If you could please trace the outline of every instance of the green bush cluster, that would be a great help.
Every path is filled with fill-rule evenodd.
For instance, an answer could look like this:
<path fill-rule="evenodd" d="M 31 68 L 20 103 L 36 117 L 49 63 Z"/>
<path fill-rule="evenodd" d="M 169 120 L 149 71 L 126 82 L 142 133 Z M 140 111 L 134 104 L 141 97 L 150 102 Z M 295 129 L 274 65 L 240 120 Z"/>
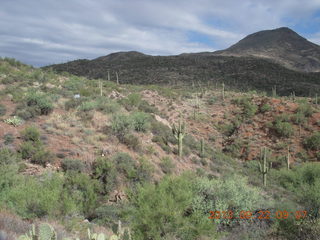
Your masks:
<path fill-rule="evenodd" d="M 19 150 L 18 150 L 21 155 L 22 159 L 30 159 L 31 163 L 39 164 L 43 166 L 44 166 L 48 163 L 51 162 L 51 156 L 50 152 L 46 150 L 40 138 L 40 134 L 39 130 L 35 127 L 31 126 L 26 128 L 21 132 L 22 138 L 24 141 L 20 146 Z"/>
<path fill-rule="evenodd" d="M 276 132 L 278 134 L 282 137 L 289 137 L 293 135 L 294 134 L 294 130 L 292 124 L 288 122 L 286 122 L 276 121 L 273 126 L 273 128 Z"/>
<path fill-rule="evenodd" d="M 20 157 L 17 154 L 17 153 L 7 148 L 1 148 L 0 151 L 0 166 L 5 165 L 15 164 L 19 162 L 20 161 Z"/>
<path fill-rule="evenodd" d="M 83 161 L 82 161 L 78 159 L 72 159 L 66 158 L 61 161 L 61 167 L 65 172 L 70 171 L 80 172 L 84 172 L 86 168 L 86 166 Z"/>
<path fill-rule="evenodd" d="M 24 103 L 18 105 L 16 111 L 16 115 L 20 117 L 25 120 L 27 120 L 35 117 L 39 115 L 47 115 L 53 111 L 53 106 L 52 102 L 49 97 L 45 94 L 34 92 L 30 92 L 32 93 L 28 93 L 24 100 Z"/>
<path fill-rule="evenodd" d="M 150 127 L 150 117 L 148 114 L 141 112 L 136 112 L 130 115 L 118 114 L 113 116 L 111 123 L 111 128 L 113 133 L 118 137 L 120 141 L 124 141 L 126 135 L 130 134 L 132 130 L 134 130 L 140 132 L 146 132 Z"/>
<path fill-rule="evenodd" d="M 306 117 L 310 117 L 313 114 L 314 110 L 310 104 L 306 103 L 301 103 L 298 107 L 296 111 L 296 112 L 301 114 Z"/>
<path fill-rule="evenodd" d="M 260 106 L 259 111 L 262 113 L 268 112 L 272 110 L 272 107 L 268 104 L 264 104 Z"/>
<path fill-rule="evenodd" d="M 247 97 L 243 97 L 238 99 L 233 100 L 233 104 L 234 103 L 242 108 L 242 115 L 246 118 L 250 118 L 254 116 L 256 114 L 258 110 L 258 106 L 252 102 L 252 99 Z"/>
<path fill-rule="evenodd" d="M 169 157 L 163 157 L 161 160 L 160 166 L 162 171 L 166 174 L 171 174 L 175 166 L 171 158 Z"/>
<path fill-rule="evenodd" d="M 133 94 L 129 94 L 126 98 L 121 99 L 120 102 L 128 111 L 130 111 L 134 109 L 138 109 L 142 101 L 142 98 L 140 94 L 136 93 L 131 93 Z"/>
<path fill-rule="evenodd" d="M 320 165 L 316 163 L 307 163 L 299 167 L 295 168 L 291 171 L 287 171 L 281 170 L 277 176 L 279 184 L 288 190 L 293 192 L 299 198 L 299 202 L 304 206 L 304 210 L 308 211 L 308 216 L 312 218 L 319 218 L 320 202 L 320 191 L 319 187 L 320 181 Z"/>
<path fill-rule="evenodd" d="M 153 135 L 152 141 L 157 143 L 165 152 L 169 153 L 172 151 L 169 145 L 169 143 L 174 144 L 176 144 L 176 140 L 173 135 L 171 129 L 167 126 L 155 120 L 151 121 L 151 132 L 152 132 L 154 136 Z"/>
<path fill-rule="evenodd" d="M 5 105 L 1 104 L 0 105 L 0 116 L 4 116 L 6 113 L 6 109 Z"/>
<path fill-rule="evenodd" d="M 153 170 L 152 166 L 144 159 L 140 159 L 138 163 L 132 159 L 132 157 L 126 153 L 120 152 L 110 158 L 106 158 L 102 157 L 98 158 L 93 164 L 92 169 L 92 174 L 93 178 L 98 180 L 101 184 L 100 192 L 104 194 L 108 194 L 119 184 L 121 179 L 126 179 L 130 184 L 138 183 L 142 183 L 146 181 L 151 179 L 151 174 Z"/>
<path fill-rule="evenodd" d="M 196 192 L 193 188 L 193 182 L 194 176 L 185 175 L 180 177 L 166 177 L 157 184 L 147 184 L 140 186 L 136 190 L 129 194 L 130 203 L 132 206 L 127 214 L 131 224 L 134 239 L 140 240 L 145 239 L 178 239 L 191 240 L 198 239 L 215 238 L 217 235 L 215 224 L 208 219 L 208 212 L 204 213 L 200 211 L 195 211 L 193 204 L 196 196 Z"/>
<path fill-rule="evenodd" d="M 319 151 L 320 149 L 320 132 L 317 132 L 312 135 L 313 136 L 308 137 L 304 140 L 304 144 L 305 148 L 312 150 L 314 150 Z"/>

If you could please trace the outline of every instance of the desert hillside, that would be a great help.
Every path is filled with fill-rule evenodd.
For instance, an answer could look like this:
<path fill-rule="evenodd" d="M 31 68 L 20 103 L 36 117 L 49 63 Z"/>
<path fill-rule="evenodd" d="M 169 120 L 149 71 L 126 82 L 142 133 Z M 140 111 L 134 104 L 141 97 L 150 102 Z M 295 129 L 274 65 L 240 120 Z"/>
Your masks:
<path fill-rule="evenodd" d="M 318 96 L 300 97 L 295 95 L 279 96 L 275 87 L 270 95 L 263 91 L 236 91 L 223 84 L 205 84 L 198 81 L 194 86 L 164 85 L 136 85 L 102 79 L 89 79 L 65 73 L 58 74 L 48 70 L 36 69 L 12 59 L 0 59 L 0 133 L 1 138 L 0 161 L 0 239 L 14 239 L 28 232 L 31 223 L 42 226 L 44 222 L 53 227 L 59 240 L 66 237 L 87 239 L 87 230 L 123 239 L 293 239 L 297 236 L 304 236 L 298 239 L 316 239 L 319 233 L 318 209 L 320 205 L 317 187 L 319 183 L 320 169 L 320 117 Z M 230 211 L 239 217 L 246 210 L 257 216 L 262 209 L 271 213 L 271 219 L 235 219 L 223 218 L 209 219 L 211 211 Z M 277 211 L 291 211 L 290 218 L 276 218 Z M 120 220 L 123 230 L 117 229 Z"/>

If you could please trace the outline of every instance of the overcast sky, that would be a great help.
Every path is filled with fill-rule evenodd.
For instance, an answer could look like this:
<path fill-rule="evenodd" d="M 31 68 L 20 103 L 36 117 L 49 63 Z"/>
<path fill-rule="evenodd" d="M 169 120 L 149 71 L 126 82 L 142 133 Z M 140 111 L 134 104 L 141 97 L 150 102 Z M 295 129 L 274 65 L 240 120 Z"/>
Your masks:
<path fill-rule="evenodd" d="M 16 0 L 0 0 L 0 56 L 13 57 L 25 63 L 38 66 L 64 62 L 81 58 L 91 59 L 118 51 L 127 51 L 134 50 L 153 55 L 169 55 L 187 52 L 214 51 L 226 48 L 235 43 L 245 36 L 257 31 L 285 26 L 289 27 L 311 41 L 320 44 L 320 0 L 158 0 Z"/>

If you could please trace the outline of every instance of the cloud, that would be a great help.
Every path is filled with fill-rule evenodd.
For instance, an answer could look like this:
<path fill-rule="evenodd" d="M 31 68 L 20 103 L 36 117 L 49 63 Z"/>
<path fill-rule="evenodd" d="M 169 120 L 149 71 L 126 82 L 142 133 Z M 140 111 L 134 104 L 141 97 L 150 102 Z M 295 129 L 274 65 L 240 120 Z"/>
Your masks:
<path fill-rule="evenodd" d="M 2 0 L 0 12 L 0 56 L 14 57 L 22 61 L 36 66 L 40 66 L 82 58 L 94 58 L 117 51 L 137 50 L 148 54 L 159 55 L 179 54 L 183 52 L 191 52 L 212 51 L 225 48 L 236 42 L 246 35 L 256 31 L 284 26 L 294 27 L 303 22 L 307 23 L 314 18 L 314 14 L 320 9 L 320 2 L 316 0 L 307 0 L 303 2 L 296 0 L 263 0 L 259 1 L 249 0 L 238 1 L 234 0 L 200 0 L 196 1 L 186 0 L 178 0 L 174 1 L 166 0 L 84 0 L 80 1 L 72 0 L 65 1 L 59 0 L 44 0 L 40 1 L 32 0 Z M 315 33 L 309 33 L 308 37 L 319 42 L 319 36 Z"/>

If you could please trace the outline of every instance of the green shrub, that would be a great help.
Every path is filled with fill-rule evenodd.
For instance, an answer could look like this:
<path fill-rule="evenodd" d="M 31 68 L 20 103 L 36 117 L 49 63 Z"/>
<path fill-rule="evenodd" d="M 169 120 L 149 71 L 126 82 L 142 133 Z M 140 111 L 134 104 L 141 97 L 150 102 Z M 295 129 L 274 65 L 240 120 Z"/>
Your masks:
<path fill-rule="evenodd" d="M 141 143 L 140 138 L 132 134 L 125 134 L 121 139 L 120 141 L 131 149 L 138 152 L 141 151 L 142 147 L 141 148 Z"/>
<path fill-rule="evenodd" d="M 316 151 L 320 150 L 320 132 L 317 132 L 315 133 L 311 136 L 307 138 L 304 140 L 304 144 L 305 148 L 313 150 L 318 150 Z"/>
<path fill-rule="evenodd" d="M 30 141 L 35 142 L 40 141 L 40 133 L 38 129 L 34 126 L 28 126 L 30 127 L 26 127 L 21 133 L 22 139 L 25 141 Z"/>
<path fill-rule="evenodd" d="M 61 162 L 61 167 L 65 172 L 70 171 L 81 172 L 85 171 L 86 167 L 82 160 L 74 159 L 63 159 Z"/>
<path fill-rule="evenodd" d="M 0 166 L 3 165 L 10 164 L 14 164 L 18 162 L 19 160 L 19 158 L 16 153 L 7 148 L 1 148 L 0 151 Z"/>
<path fill-rule="evenodd" d="M 320 165 L 315 163 L 307 163 L 297 168 L 295 168 L 291 171 L 285 171 L 283 170 L 279 172 L 278 177 L 278 181 L 282 186 L 290 191 L 294 192 L 299 199 L 299 201 L 304 207 L 303 209 L 307 211 L 309 217 L 314 218 L 319 218 L 320 200 L 320 191 L 319 187 L 320 181 Z"/>
<path fill-rule="evenodd" d="M 249 118 L 253 117 L 256 113 L 258 109 L 258 106 L 256 104 L 252 103 L 252 99 L 245 97 L 242 98 L 233 100 L 233 104 L 234 103 L 239 106 L 242 107 L 242 113 L 245 118 Z"/>
<path fill-rule="evenodd" d="M 43 144 L 40 139 L 40 133 L 36 127 L 32 126 L 26 128 L 21 132 L 22 138 L 24 141 L 20 146 L 19 150 L 18 150 L 21 155 L 22 159 L 29 159 L 31 163 L 38 164 L 43 165 L 41 166 L 46 166 L 47 163 L 51 162 L 52 157 L 49 151 L 45 150 Z"/>
<path fill-rule="evenodd" d="M 171 158 L 169 157 L 163 157 L 161 160 L 160 166 L 162 170 L 165 174 L 171 174 L 173 170 L 175 167 L 175 166 Z"/>
<path fill-rule="evenodd" d="M 147 101 L 144 100 L 143 99 L 139 105 L 138 109 L 143 112 L 150 113 L 155 113 L 155 114 L 159 112 L 157 108 L 154 106 L 150 105 Z"/>
<path fill-rule="evenodd" d="M 146 182 L 150 182 L 152 178 L 152 174 L 154 171 L 154 169 L 151 163 L 147 161 L 147 159 L 143 158 L 143 157 L 139 159 L 139 163 L 137 167 L 136 168 L 136 181 L 142 183 Z"/>
<path fill-rule="evenodd" d="M 97 107 L 97 103 L 94 101 L 85 101 L 87 102 L 83 102 L 79 107 L 79 110 L 81 111 L 85 111 L 84 112 L 93 110 Z"/>
<path fill-rule="evenodd" d="M 86 217 L 90 216 L 98 206 L 98 196 L 97 194 L 100 188 L 99 182 L 96 180 L 90 178 L 87 174 L 79 173 L 73 171 L 69 171 L 66 175 L 65 185 L 66 189 L 66 193 L 73 199 L 75 200 L 77 205 L 78 209 L 80 209 L 82 214 Z"/>
<path fill-rule="evenodd" d="M 16 110 L 15 114 L 19 117 L 25 120 L 28 120 L 34 118 L 39 115 L 41 115 L 41 112 L 39 108 L 35 107 L 26 107 L 23 105 L 19 105 Z"/>
<path fill-rule="evenodd" d="M 25 142 L 21 144 L 19 150 L 18 150 L 21 155 L 22 159 L 29 159 L 33 156 L 34 156 L 37 151 L 40 148 L 31 142 L 29 141 L 27 142 Z"/>
<path fill-rule="evenodd" d="M 48 115 L 53 110 L 53 106 L 51 100 L 49 100 L 48 96 L 44 94 L 36 93 L 32 92 L 34 93 L 29 93 L 26 97 L 26 103 L 28 107 L 36 106 L 40 111 L 40 114 L 43 115 Z"/>
<path fill-rule="evenodd" d="M 115 155 L 112 158 L 116 166 L 116 168 L 118 172 L 123 174 L 128 178 L 136 177 L 135 176 L 135 162 L 131 157 L 131 156 L 126 153 L 122 152 L 120 152 Z"/>
<path fill-rule="evenodd" d="M 4 116 L 6 113 L 6 107 L 2 104 L 0 104 L 0 116 Z"/>
<path fill-rule="evenodd" d="M 120 140 L 122 140 L 126 134 L 129 134 L 133 128 L 134 127 L 132 119 L 128 116 L 127 115 L 119 114 L 120 115 L 115 115 L 112 119 L 111 124 L 111 128 L 113 132 L 119 139 Z"/>
<path fill-rule="evenodd" d="M 52 160 L 52 157 L 49 151 L 46 150 L 42 147 L 39 148 L 38 147 L 32 156 L 31 155 L 30 162 L 32 163 L 41 165 L 45 167 L 48 162 L 49 164 Z"/>
<path fill-rule="evenodd" d="M 262 104 L 264 105 L 260 106 L 260 112 L 263 113 L 268 112 L 272 110 L 272 107 L 268 104 Z"/>
<path fill-rule="evenodd" d="M 5 134 L 3 137 L 5 146 L 6 145 L 8 145 L 14 142 L 14 138 L 13 134 L 9 133 Z"/>
<path fill-rule="evenodd" d="M 107 194 L 112 191 L 117 184 L 118 182 L 117 175 L 117 170 L 115 165 L 114 162 L 108 159 L 102 157 L 97 159 L 96 160 L 93 164 L 92 171 L 93 169 L 93 177 L 101 182 L 101 193 L 103 194 Z"/>
<path fill-rule="evenodd" d="M 301 113 L 302 114 L 306 117 L 310 117 L 313 113 L 314 111 L 311 105 L 307 103 L 303 103 L 299 105 L 297 109 L 297 113 Z"/>
<path fill-rule="evenodd" d="M 77 99 L 73 98 L 65 102 L 65 108 L 68 112 L 70 109 L 74 109 L 81 105 L 81 104 L 83 101 L 83 99 Z"/>
<path fill-rule="evenodd" d="M 97 110 L 110 114 L 114 114 L 115 113 L 121 109 L 121 106 L 116 102 L 112 100 L 105 98 L 99 98 L 97 101 L 97 107 L 96 105 Z"/>
<path fill-rule="evenodd" d="M 233 210 L 235 216 L 239 216 L 240 211 L 251 211 L 254 209 L 259 209 L 262 205 L 265 209 L 269 206 L 263 206 L 262 199 L 260 195 L 259 189 L 249 186 L 247 178 L 240 176 L 236 175 L 232 175 L 224 178 L 214 179 L 210 180 L 206 178 L 202 178 L 197 181 L 194 186 L 196 193 L 195 198 L 192 205 L 194 209 L 203 213 L 204 214 L 214 210 L 223 211 Z M 216 222 L 227 222 L 230 224 L 236 223 L 229 220 L 221 218 L 222 219 L 216 219 Z"/>
<path fill-rule="evenodd" d="M 57 174 L 53 173 L 41 176 L 41 178 L 26 176 L 19 176 L 16 171 L 14 176 L 9 170 L 9 174 L 0 174 L 0 180 L 5 177 L 10 181 L 14 181 L 14 185 L 10 187 L 8 186 L 0 192 L 0 200 L 6 204 L 10 209 L 22 217 L 30 219 L 48 216 L 52 216 L 52 217 L 66 214 L 75 213 L 76 205 L 72 199 L 68 195 L 64 193 L 63 186 L 64 188 L 64 182 L 63 178 Z"/>
<path fill-rule="evenodd" d="M 294 133 L 294 131 L 292 125 L 288 122 L 286 122 L 276 121 L 273 127 L 273 128 L 276 132 L 278 134 L 282 137 L 289 137 L 293 135 Z"/>
<path fill-rule="evenodd" d="M 216 97 L 213 96 L 209 98 L 207 102 L 208 102 L 209 105 L 213 105 L 217 100 Z"/>
<path fill-rule="evenodd" d="M 302 125 L 306 123 L 307 121 L 307 119 L 303 113 L 299 112 L 297 113 L 292 115 L 291 119 L 293 122 L 294 123 L 298 125 Z"/>
<path fill-rule="evenodd" d="M 132 207 L 129 209 L 128 215 L 132 223 L 133 239 L 139 240 L 148 239 L 182 239 L 186 240 L 203 239 L 215 239 L 217 234 L 214 224 L 208 218 L 208 211 L 204 214 L 197 211 L 193 211 L 191 205 L 196 194 L 192 189 L 194 176 L 185 175 L 180 177 L 166 177 L 160 181 L 157 185 L 153 184 L 146 184 L 142 186 L 138 186 L 137 190 L 129 194 L 130 203 Z"/>
<path fill-rule="evenodd" d="M 133 123 L 134 129 L 139 132 L 146 132 L 150 127 L 150 116 L 147 114 L 143 112 L 136 112 L 131 115 L 131 116 Z"/>
<path fill-rule="evenodd" d="M 121 102 L 125 108 L 129 111 L 133 110 L 134 108 L 138 108 L 141 102 L 141 95 L 137 93 L 133 93 L 129 95 L 128 94 L 127 98 L 122 99 Z"/>
<path fill-rule="evenodd" d="M 290 120 L 291 115 L 290 117 L 290 115 L 286 113 L 283 113 L 281 114 L 277 116 L 276 115 L 275 121 L 278 122 L 289 122 Z"/>

